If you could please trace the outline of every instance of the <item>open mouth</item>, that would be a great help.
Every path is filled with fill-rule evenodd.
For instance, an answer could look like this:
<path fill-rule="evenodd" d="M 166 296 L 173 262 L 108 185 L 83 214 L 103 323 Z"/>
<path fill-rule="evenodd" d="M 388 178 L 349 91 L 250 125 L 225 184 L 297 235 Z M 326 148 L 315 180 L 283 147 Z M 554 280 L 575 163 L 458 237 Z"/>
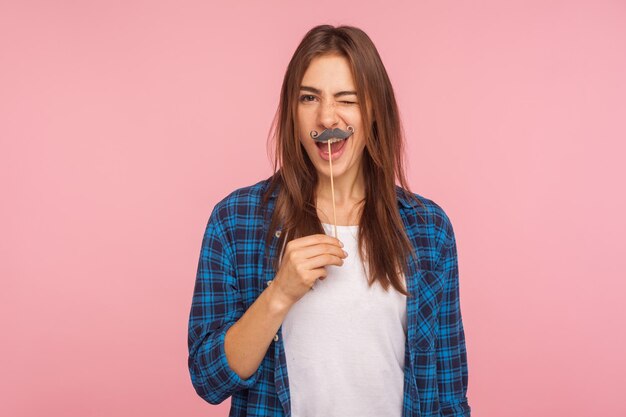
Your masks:
<path fill-rule="evenodd" d="M 330 141 L 331 145 L 331 150 L 333 154 L 334 154 L 343 148 L 346 142 L 351 136 L 349 136 L 349 137 L 345 139 L 333 138 L 331 139 L 327 142 L 316 142 L 317 147 L 323 152 L 328 155 L 328 144 Z"/>
<path fill-rule="evenodd" d="M 318 149 L 318 153 L 320 158 L 325 161 L 329 161 L 332 159 L 333 162 L 340 160 L 342 156 L 345 152 L 347 148 L 346 145 L 347 141 L 353 136 L 349 136 L 348 138 L 344 139 L 333 138 L 326 142 L 316 142 Z M 331 150 L 331 154 L 329 154 L 328 149 L 329 145 L 327 144 L 330 143 Z"/>

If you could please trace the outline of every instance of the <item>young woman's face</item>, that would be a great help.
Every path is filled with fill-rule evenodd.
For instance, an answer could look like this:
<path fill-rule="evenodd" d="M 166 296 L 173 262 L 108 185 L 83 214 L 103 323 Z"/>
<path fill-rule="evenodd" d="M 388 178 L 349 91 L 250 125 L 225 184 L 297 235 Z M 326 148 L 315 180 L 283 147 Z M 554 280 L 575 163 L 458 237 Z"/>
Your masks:
<path fill-rule="evenodd" d="M 309 133 L 314 129 L 320 135 L 324 130 L 337 128 L 346 131 L 348 126 L 354 127 L 354 133 L 345 140 L 341 149 L 332 153 L 333 177 L 358 174 L 365 142 L 364 131 L 359 103 L 363 98 L 357 97 L 354 82 L 349 64 L 346 58 L 334 55 L 319 56 L 312 60 L 304 75 L 300 88 L 297 111 L 299 135 L 300 140 L 320 176 L 330 177 L 330 167 L 327 143 L 323 143 L 320 148 Z"/>

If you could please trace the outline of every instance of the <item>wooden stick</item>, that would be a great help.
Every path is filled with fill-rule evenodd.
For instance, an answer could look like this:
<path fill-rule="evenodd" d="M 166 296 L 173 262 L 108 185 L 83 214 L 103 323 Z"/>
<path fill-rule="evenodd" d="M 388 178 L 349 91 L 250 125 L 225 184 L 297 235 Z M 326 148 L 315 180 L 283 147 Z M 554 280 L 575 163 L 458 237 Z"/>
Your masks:
<path fill-rule="evenodd" d="M 330 169 L 331 186 L 332 200 L 333 210 L 334 224 L 334 237 L 337 238 L 337 227 L 336 212 L 335 208 L 334 187 L 333 181 L 332 160 L 332 153 L 330 139 L 328 142 L 329 157 Z"/>
<path fill-rule="evenodd" d="M 336 212 L 335 208 L 334 187 L 333 179 L 332 166 L 332 152 L 330 140 L 327 142 L 328 144 L 329 160 L 330 166 L 331 188 L 332 197 L 333 211 L 334 225 L 333 223 L 334 229 L 334 237 L 337 238 Z M 315 285 L 311 286 L 310 290 L 314 290 L 314 286 Z"/>

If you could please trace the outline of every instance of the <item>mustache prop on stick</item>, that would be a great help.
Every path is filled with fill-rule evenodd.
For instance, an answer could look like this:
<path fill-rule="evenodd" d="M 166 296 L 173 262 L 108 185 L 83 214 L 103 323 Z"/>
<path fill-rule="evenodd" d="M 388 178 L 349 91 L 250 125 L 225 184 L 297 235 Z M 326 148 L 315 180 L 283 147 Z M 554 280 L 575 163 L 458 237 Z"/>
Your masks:
<path fill-rule="evenodd" d="M 316 142 L 327 143 L 328 145 L 328 149 L 330 169 L 331 187 L 333 209 L 334 225 L 334 237 L 337 238 L 337 226 L 335 204 L 334 189 L 332 165 L 332 156 L 331 143 L 346 139 L 354 133 L 354 128 L 348 124 L 346 132 L 340 128 L 328 129 L 324 130 L 321 134 L 314 130 L 310 131 L 310 135 Z"/>

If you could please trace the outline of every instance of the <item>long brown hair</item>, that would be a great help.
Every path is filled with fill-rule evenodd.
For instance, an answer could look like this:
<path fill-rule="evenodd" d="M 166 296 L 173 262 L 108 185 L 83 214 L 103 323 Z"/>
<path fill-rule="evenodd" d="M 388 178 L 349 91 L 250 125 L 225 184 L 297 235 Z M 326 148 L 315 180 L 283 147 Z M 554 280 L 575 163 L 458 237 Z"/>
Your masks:
<path fill-rule="evenodd" d="M 373 43 L 366 33 L 356 27 L 320 25 L 313 28 L 304 36 L 287 67 L 282 86 L 278 108 L 270 130 L 270 137 L 275 140 L 274 174 L 262 199 L 265 203 L 276 186 L 280 189 L 266 238 L 268 245 L 275 229 L 282 221 L 283 227 L 278 247 L 293 239 L 325 232 L 317 213 L 315 193 L 318 179 L 317 171 L 297 137 L 297 107 L 300 83 L 308 66 L 314 58 L 327 54 L 343 56 L 348 60 L 354 77 L 358 97 L 366 97 L 370 100 L 358 100 L 364 125 L 367 129 L 364 153 L 361 161 L 365 184 L 365 198 L 360 210 L 358 246 L 362 261 L 368 264 L 369 286 L 378 280 L 386 291 L 390 284 L 403 295 L 410 296 L 402 284 L 400 273 L 408 275 L 407 256 L 415 256 L 415 252 L 406 234 L 398 208 L 395 184 L 396 176 L 403 190 L 409 190 L 404 171 L 404 134 L 392 86 L 380 57 Z M 274 271 L 278 269 L 278 255 L 273 262 Z M 407 196 L 421 202 L 409 191 Z"/>

